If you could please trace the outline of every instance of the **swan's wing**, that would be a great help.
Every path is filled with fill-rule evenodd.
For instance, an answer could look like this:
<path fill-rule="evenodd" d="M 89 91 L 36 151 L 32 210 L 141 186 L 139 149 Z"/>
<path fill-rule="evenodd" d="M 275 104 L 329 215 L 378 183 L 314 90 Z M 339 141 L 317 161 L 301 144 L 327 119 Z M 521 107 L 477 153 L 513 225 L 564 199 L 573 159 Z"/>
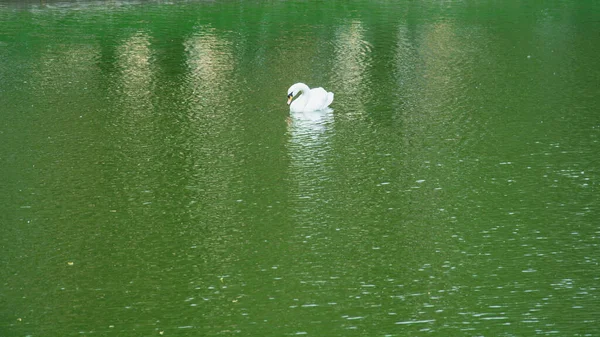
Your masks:
<path fill-rule="evenodd" d="M 310 90 L 309 100 L 307 103 L 305 110 L 308 111 L 314 111 L 321 110 L 327 107 L 331 103 L 329 100 L 333 101 L 333 95 L 330 97 L 329 93 L 325 90 L 322 87 L 316 88 Z"/>

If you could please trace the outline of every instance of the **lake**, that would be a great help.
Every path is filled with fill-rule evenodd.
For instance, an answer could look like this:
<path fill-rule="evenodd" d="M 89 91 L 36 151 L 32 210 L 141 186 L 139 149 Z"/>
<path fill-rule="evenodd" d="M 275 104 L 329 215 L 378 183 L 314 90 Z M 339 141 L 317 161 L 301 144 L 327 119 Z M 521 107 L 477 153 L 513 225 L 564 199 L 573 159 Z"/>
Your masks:
<path fill-rule="evenodd" d="M 218 1 L 0 1 L 0 229 L 0 336 L 21 336 L 600 336 L 600 2 L 586 1 Z M 336 93 L 330 110 L 292 114 L 286 104 L 287 89 L 298 81 Z"/>

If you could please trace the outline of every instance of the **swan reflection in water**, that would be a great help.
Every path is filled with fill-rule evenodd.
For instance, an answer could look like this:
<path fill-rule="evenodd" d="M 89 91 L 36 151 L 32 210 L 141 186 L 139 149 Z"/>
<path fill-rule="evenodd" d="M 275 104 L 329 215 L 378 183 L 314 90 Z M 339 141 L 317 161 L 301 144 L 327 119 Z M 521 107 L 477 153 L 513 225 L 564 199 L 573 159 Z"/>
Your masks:
<path fill-rule="evenodd" d="M 330 164 L 332 149 L 331 140 L 334 122 L 333 110 L 329 108 L 325 110 L 308 112 L 290 112 L 288 119 L 288 143 L 287 147 L 290 158 L 290 175 L 295 182 L 296 190 L 292 192 L 299 199 L 316 201 L 328 198 L 322 194 L 325 184 L 332 179 L 332 168 Z"/>

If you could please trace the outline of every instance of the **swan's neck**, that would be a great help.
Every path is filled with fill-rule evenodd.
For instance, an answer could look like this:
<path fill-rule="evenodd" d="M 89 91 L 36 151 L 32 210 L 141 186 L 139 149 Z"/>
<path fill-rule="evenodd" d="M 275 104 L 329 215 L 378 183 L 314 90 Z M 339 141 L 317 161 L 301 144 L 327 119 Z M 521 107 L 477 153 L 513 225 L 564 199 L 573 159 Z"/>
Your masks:
<path fill-rule="evenodd" d="M 299 92 L 301 94 L 308 94 L 310 91 L 310 89 L 306 84 L 300 83 L 296 86 L 298 86 Z"/>

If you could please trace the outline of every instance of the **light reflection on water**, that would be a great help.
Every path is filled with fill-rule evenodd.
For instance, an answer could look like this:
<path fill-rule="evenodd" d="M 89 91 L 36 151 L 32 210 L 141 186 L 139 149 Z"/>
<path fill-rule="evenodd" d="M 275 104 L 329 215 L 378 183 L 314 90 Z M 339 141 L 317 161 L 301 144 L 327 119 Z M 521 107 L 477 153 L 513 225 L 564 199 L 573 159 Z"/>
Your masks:
<path fill-rule="evenodd" d="M 589 81 L 597 64 L 587 24 L 558 20 L 556 11 L 544 9 L 536 22 L 509 29 L 507 22 L 482 24 L 477 15 L 496 17 L 494 5 L 447 4 L 381 4 L 357 3 L 360 12 L 332 3 L 239 4 L 190 2 L 184 4 L 128 2 L 37 3 L 1 14 L 6 26 L 0 35 L 0 53 L 3 97 L 0 157 L 6 172 L 0 241 L 6 250 L 2 280 L 8 335 L 67 335 L 117 332 L 124 335 L 177 334 L 316 335 L 511 335 L 554 334 L 597 335 L 598 236 L 595 157 L 598 147 L 597 99 Z M 283 90 L 298 80 L 336 92 L 333 110 L 290 115 Z"/>
<path fill-rule="evenodd" d="M 336 33 L 334 51 L 335 58 L 333 75 L 335 76 L 333 80 L 336 84 L 336 105 L 340 106 L 346 116 L 352 116 L 365 111 L 365 104 L 370 98 L 370 87 L 367 76 L 368 67 L 371 63 L 371 47 L 368 42 L 364 40 L 364 30 L 360 21 L 355 20 L 337 28 Z"/>

